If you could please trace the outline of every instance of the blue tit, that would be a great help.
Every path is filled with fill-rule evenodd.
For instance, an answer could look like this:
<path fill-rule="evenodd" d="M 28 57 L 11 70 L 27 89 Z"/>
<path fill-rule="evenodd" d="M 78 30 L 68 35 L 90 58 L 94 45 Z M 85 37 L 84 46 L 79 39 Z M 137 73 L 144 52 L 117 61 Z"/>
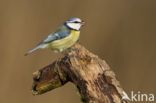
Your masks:
<path fill-rule="evenodd" d="M 83 25 L 84 25 L 84 21 L 83 21 L 79 18 L 71 18 L 68 20 L 53 33 L 50 34 L 46 39 L 42 41 L 42 43 L 35 48 L 29 51 L 25 54 L 25 56 L 39 49 L 49 48 L 56 52 L 62 52 L 67 49 L 69 48 L 77 42 L 79 38 L 80 34 L 80 30 Z"/>

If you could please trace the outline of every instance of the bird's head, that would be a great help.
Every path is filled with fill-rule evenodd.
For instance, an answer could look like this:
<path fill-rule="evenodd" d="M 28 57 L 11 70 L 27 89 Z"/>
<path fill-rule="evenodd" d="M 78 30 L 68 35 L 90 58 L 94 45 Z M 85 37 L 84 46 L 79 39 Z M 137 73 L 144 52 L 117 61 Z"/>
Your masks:
<path fill-rule="evenodd" d="M 76 30 L 80 30 L 80 29 L 84 24 L 86 22 L 83 21 L 79 18 L 71 18 L 65 22 L 65 25 L 71 29 Z"/>

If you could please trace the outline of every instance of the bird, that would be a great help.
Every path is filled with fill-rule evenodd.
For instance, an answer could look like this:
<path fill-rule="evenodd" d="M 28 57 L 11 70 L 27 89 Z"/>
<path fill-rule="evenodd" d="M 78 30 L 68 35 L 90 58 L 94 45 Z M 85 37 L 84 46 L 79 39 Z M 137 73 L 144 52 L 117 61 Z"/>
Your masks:
<path fill-rule="evenodd" d="M 74 45 L 79 39 L 80 35 L 80 31 L 81 27 L 85 24 L 85 22 L 79 18 L 75 17 L 69 19 L 61 25 L 56 31 L 52 33 L 38 45 L 38 46 L 31 50 L 26 53 L 25 56 L 26 56 L 39 49 L 42 49 L 49 48 L 55 52 L 62 52 L 67 49 Z"/>

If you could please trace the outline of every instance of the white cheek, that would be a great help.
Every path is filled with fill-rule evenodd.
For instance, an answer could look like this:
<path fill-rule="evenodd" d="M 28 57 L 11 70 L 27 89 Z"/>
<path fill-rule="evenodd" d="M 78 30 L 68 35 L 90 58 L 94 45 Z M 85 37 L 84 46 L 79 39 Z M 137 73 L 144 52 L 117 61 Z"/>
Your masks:
<path fill-rule="evenodd" d="M 71 28 L 77 30 L 79 30 L 81 26 L 81 24 L 70 23 L 66 24 Z"/>

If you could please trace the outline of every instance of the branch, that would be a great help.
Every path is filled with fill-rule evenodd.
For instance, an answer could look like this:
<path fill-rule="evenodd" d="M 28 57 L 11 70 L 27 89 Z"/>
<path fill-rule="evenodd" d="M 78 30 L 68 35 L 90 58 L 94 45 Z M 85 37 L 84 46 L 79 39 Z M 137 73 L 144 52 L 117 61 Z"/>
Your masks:
<path fill-rule="evenodd" d="M 121 87 L 118 81 L 117 81 L 114 73 L 107 64 L 104 60 L 102 60 L 97 56 L 90 52 L 82 46 L 80 44 L 76 44 L 71 48 L 74 49 L 79 49 L 79 51 L 74 51 L 68 52 L 68 55 L 76 55 L 69 58 L 66 57 L 66 56 L 62 58 L 57 60 L 51 64 L 39 70 L 33 74 L 33 77 L 34 81 L 32 90 L 34 95 L 42 94 L 55 88 L 63 86 L 64 84 L 68 82 L 72 82 L 77 88 L 79 92 L 82 102 L 87 103 L 128 103 L 128 99 L 129 99 L 127 95 Z"/>

